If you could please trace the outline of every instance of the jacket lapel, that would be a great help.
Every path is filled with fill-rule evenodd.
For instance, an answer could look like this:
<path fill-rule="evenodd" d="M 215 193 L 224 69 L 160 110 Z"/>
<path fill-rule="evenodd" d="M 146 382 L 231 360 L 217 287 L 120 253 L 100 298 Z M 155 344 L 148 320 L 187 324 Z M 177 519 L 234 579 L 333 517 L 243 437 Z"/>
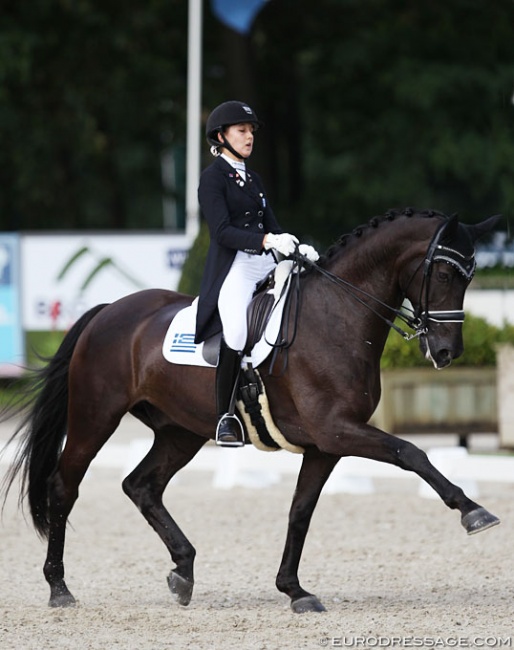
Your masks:
<path fill-rule="evenodd" d="M 220 168 L 226 176 L 228 176 L 231 182 L 235 184 L 240 190 L 244 192 L 259 204 L 261 203 L 261 198 L 253 180 L 253 173 L 247 167 L 246 174 L 246 180 L 245 182 L 239 174 L 227 161 L 220 157 L 215 160 L 220 164 Z"/>

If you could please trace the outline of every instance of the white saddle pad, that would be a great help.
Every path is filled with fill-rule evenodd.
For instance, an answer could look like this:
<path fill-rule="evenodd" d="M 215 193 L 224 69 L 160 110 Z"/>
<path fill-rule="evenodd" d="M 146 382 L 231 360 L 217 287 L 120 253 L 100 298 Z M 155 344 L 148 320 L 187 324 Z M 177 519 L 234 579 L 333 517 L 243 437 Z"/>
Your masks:
<path fill-rule="evenodd" d="M 204 355 L 204 343 L 194 344 L 198 298 L 195 298 L 192 304 L 178 312 L 170 325 L 163 342 L 162 351 L 165 359 L 173 364 L 212 367 L 217 366 L 217 359 L 208 359 L 209 355 Z M 251 353 L 244 358 L 242 362 L 251 362 L 254 368 L 258 367 L 272 351 L 272 345 L 276 342 L 279 335 L 281 319 L 291 281 L 293 262 L 284 259 L 277 267 L 275 271 L 275 286 L 267 292 L 274 297 L 274 304 L 271 315 L 263 335 L 254 347 Z"/>

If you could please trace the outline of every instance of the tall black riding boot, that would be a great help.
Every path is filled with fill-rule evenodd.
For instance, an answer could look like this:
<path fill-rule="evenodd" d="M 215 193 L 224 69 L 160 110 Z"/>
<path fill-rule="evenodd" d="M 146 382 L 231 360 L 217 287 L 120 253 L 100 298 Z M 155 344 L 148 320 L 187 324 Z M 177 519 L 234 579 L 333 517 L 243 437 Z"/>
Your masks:
<path fill-rule="evenodd" d="M 218 423 L 216 431 L 216 444 L 224 446 L 244 446 L 244 433 L 242 425 L 235 413 L 235 404 L 241 367 L 241 353 L 228 347 L 222 339 L 216 375 L 217 410 L 218 416 Z"/>

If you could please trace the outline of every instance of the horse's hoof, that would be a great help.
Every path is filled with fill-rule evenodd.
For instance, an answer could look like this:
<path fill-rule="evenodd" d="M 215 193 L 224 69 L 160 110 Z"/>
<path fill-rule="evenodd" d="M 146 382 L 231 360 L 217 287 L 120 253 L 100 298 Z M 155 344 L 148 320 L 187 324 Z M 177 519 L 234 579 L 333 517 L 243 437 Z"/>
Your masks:
<path fill-rule="evenodd" d="M 51 597 L 49 601 L 49 606 L 53 608 L 75 607 L 76 603 L 75 598 L 69 593 L 67 594 L 61 594 Z"/>
<path fill-rule="evenodd" d="M 190 603 L 192 595 L 194 583 L 182 577 L 172 570 L 167 578 L 169 588 L 172 595 L 180 605 L 186 606 Z"/>
<path fill-rule="evenodd" d="M 322 612 L 326 611 L 325 607 L 322 604 L 314 595 L 311 595 L 299 598 L 291 602 L 291 607 L 294 613 L 318 612 Z"/>
<path fill-rule="evenodd" d="M 470 512 L 462 517 L 461 522 L 466 531 L 470 535 L 486 530 L 500 523 L 500 519 L 490 513 L 484 507 L 479 507 Z"/>

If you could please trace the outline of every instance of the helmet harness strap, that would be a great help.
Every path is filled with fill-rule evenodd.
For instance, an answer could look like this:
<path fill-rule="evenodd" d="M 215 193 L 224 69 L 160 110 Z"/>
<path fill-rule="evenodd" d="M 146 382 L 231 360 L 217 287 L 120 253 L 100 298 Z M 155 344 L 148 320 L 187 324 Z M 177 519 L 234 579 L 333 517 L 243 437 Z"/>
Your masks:
<path fill-rule="evenodd" d="M 223 143 L 220 143 L 220 146 L 224 147 L 240 160 L 244 160 L 244 158 L 241 154 L 236 151 L 228 141 L 222 131 L 219 131 L 220 134 L 223 141 Z"/>

